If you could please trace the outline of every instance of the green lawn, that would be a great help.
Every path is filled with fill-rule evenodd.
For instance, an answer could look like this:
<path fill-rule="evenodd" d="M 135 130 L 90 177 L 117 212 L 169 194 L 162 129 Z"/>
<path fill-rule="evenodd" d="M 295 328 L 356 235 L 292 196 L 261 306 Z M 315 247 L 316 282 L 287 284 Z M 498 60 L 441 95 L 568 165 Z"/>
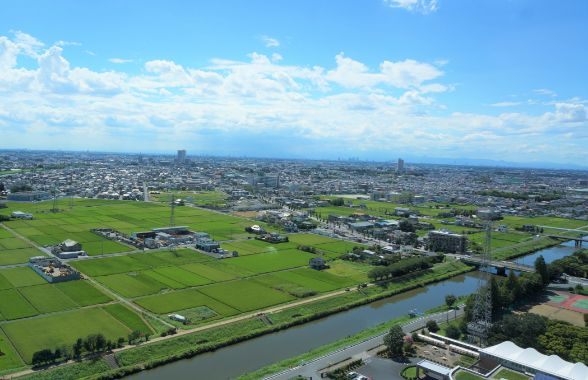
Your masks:
<path fill-rule="evenodd" d="M 285 251 L 269 252 L 243 257 L 233 258 L 228 260 L 230 264 L 257 273 L 265 273 L 298 267 L 308 266 L 310 258 L 316 257 L 316 255 L 306 252 L 298 250 L 283 250 Z"/>
<path fill-rule="evenodd" d="M 25 267 L 20 267 L 4 269 L 0 270 L 0 274 L 10 282 L 12 286 L 16 288 L 35 285 L 47 284 L 47 281 L 34 271 L 27 266 Z"/>
<path fill-rule="evenodd" d="M 194 263 L 190 264 L 182 265 L 181 268 L 201 276 L 209 279 L 215 282 L 219 282 L 231 280 L 237 278 L 237 276 L 211 267 L 200 263 Z"/>
<path fill-rule="evenodd" d="M 484 379 L 483 377 L 472 374 L 472 373 L 461 370 L 456 375 L 456 380 L 480 380 Z"/>
<path fill-rule="evenodd" d="M 245 280 L 238 280 L 204 287 L 199 289 L 200 292 L 243 312 L 255 310 L 266 307 L 286 302 L 295 299 L 295 298 L 251 281 Z"/>
<path fill-rule="evenodd" d="M 142 275 L 120 274 L 114 274 L 116 275 L 102 276 L 95 279 L 108 288 L 126 298 L 132 298 L 155 294 L 161 290 L 161 287 L 166 288 L 166 286 L 148 277 Z M 140 281 L 139 276 L 144 277 Z"/>
<path fill-rule="evenodd" d="M 505 369 L 501 369 L 494 377 L 498 379 L 502 379 L 503 378 L 507 380 L 528 380 L 529 378 L 528 376 Z"/>
<path fill-rule="evenodd" d="M 112 298 L 85 280 L 79 280 L 77 281 L 72 281 L 54 284 L 56 287 L 78 304 L 83 307 L 93 305 L 105 303 L 112 301 Z"/>
<path fill-rule="evenodd" d="M 124 305 L 119 303 L 114 304 L 103 306 L 103 309 L 107 311 L 111 315 L 133 331 L 139 330 L 143 333 L 148 333 L 153 334 L 154 332 L 148 324 L 136 313 Z"/>
<path fill-rule="evenodd" d="M 123 273 L 150 269 L 151 267 L 130 257 L 124 256 L 117 256 L 113 257 L 96 259 L 89 259 L 70 262 L 71 266 L 77 269 L 81 272 L 91 277 L 108 275 L 111 274 Z"/>
<path fill-rule="evenodd" d="M 78 305 L 56 287 L 50 284 L 40 285 L 20 288 L 19 291 L 37 310 L 40 314 L 44 314 L 67 310 L 75 309 L 79 307 Z"/>
<path fill-rule="evenodd" d="M 0 291 L 0 313 L 8 320 L 18 319 L 37 315 L 38 313 L 32 305 L 15 289 L 6 290 Z"/>
<path fill-rule="evenodd" d="M 126 338 L 130 330 L 101 308 L 88 308 L 65 313 L 50 315 L 26 320 L 7 323 L 1 326 L 3 330 L 14 345 L 26 363 L 30 364 L 33 353 L 42 349 L 53 349 L 64 344 L 72 345 L 77 338 L 84 337 L 92 333 L 102 333 L 106 338 L 114 341 L 121 337 Z"/>

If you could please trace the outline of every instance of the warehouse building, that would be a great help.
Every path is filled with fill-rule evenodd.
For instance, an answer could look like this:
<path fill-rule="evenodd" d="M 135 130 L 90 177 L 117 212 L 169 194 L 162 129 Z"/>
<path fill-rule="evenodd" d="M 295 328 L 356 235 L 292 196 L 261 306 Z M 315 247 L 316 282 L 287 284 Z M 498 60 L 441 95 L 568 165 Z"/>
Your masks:
<path fill-rule="evenodd" d="M 52 198 L 49 192 L 37 191 L 27 191 L 25 192 L 9 193 L 7 197 L 7 201 L 26 202 L 35 202 L 49 200 Z"/>

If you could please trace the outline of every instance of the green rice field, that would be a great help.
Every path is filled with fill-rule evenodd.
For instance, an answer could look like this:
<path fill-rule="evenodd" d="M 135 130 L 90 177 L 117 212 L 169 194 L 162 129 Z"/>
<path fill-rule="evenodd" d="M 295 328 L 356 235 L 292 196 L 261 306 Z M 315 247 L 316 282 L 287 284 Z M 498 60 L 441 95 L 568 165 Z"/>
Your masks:
<path fill-rule="evenodd" d="M 143 333 L 148 333 L 153 334 L 154 332 L 148 324 L 137 313 L 133 311 L 123 304 L 118 303 L 105 306 L 102 308 L 105 310 L 111 315 L 126 326 L 132 331 L 139 330 Z"/>
<path fill-rule="evenodd" d="M 54 313 L 55 312 L 74 309 L 78 308 L 79 306 L 56 287 L 50 284 L 46 284 L 44 285 L 30 286 L 28 287 L 20 288 L 19 291 L 40 314 Z"/>
<path fill-rule="evenodd" d="M 70 262 L 70 265 L 81 272 L 91 277 L 108 275 L 111 274 L 123 273 L 148 269 L 152 268 L 151 267 L 128 256 L 116 256 L 112 257 L 88 260 L 89 259 Z"/>
<path fill-rule="evenodd" d="M 2 332 L 0 335 L 0 351 L 3 355 L 0 355 L 0 371 L 2 371 L 14 368 L 18 368 L 24 365 L 16 352 L 12 347 L 10 343 Z"/>
<path fill-rule="evenodd" d="M 193 263 L 181 266 L 181 268 L 201 276 L 210 280 L 214 282 L 219 282 L 231 280 L 238 277 L 234 275 L 201 263 Z"/>
<path fill-rule="evenodd" d="M 37 273 L 27 266 L 22 267 L 18 267 L 5 269 L 0 270 L 0 275 L 2 275 L 12 286 L 16 288 L 35 285 L 47 284 L 47 281 L 44 279 Z"/>
<path fill-rule="evenodd" d="M 206 306 L 221 315 L 226 316 L 234 315 L 239 313 L 239 311 L 227 305 L 196 290 L 189 289 L 182 291 L 176 292 L 149 297 L 139 299 L 134 301 L 138 305 L 156 314 L 164 314 L 177 311 L 191 309 L 200 306 Z"/>
<path fill-rule="evenodd" d="M 11 320 L 29 317 L 39 314 L 33 306 L 15 289 L 6 290 L 0 291 L 0 314 L 7 320 Z"/>
<path fill-rule="evenodd" d="M 126 337 L 132 331 L 101 308 L 88 308 L 65 313 L 56 314 L 4 324 L 1 327 L 27 364 L 31 363 L 33 353 L 41 349 L 53 349 L 64 344 L 72 345 L 80 337 L 85 337 L 89 334 L 101 332 L 107 339 L 116 340 L 120 337 Z"/>
<path fill-rule="evenodd" d="M 79 305 L 83 307 L 110 302 L 114 299 L 84 280 L 79 280 L 77 281 L 72 281 L 55 284 L 55 287 L 61 291 Z"/>
<path fill-rule="evenodd" d="M 269 288 L 249 280 L 238 280 L 204 287 L 199 289 L 200 292 L 223 303 L 243 312 L 250 311 L 275 305 L 295 299 L 294 297 L 288 295 Z"/>
<path fill-rule="evenodd" d="M 228 260 L 230 264 L 250 271 L 256 273 L 265 273 L 288 269 L 297 267 L 308 266 L 310 258 L 316 257 L 316 255 L 306 252 L 292 249 L 282 251 L 262 253 L 256 255 L 234 258 Z"/>
<path fill-rule="evenodd" d="M 108 288 L 126 298 L 132 298 L 155 294 L 159 293 L 159 291 L 168 287 L 148 277 L 141 275 L 119 274 L 114 275 L 102 276 L 95 279 L 97 281 Z"/>

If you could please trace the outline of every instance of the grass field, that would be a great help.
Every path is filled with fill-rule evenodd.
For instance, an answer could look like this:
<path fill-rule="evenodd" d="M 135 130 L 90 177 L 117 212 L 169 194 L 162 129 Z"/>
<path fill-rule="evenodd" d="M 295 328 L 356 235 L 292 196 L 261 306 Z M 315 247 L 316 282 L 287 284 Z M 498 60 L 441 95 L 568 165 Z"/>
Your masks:
<path fill-rule="evenodd" d="M 183 289 L 189 286 L 186 285 L 152 270 L 148 270 L 150 271 L 144 271 L 140 273 L 144 275 L 171 288 L 174 289 Z"/>
<path fill-rule="evenodd" d="M 340 260 L 336 260 L 328 263 L 331 268 L 323 271 L 325 273 L 331 274 L 337 276 L 346 278 L 355 282 L 355 283 L 368 281 L 367 273 L 371 270 L 372 267 L 366 264 Z"/>
<path fill-rule="evenodd" d="M 229 260 L 223 261 L 209 261 L 202 264 L 207 266 L 240 278 L 252 276 L 257 273 L 252 271 L 229 264 L 233 259 Z"/>
<path fill-rule="evenodd" d="M 286 302 L 295 298 L 251 281 L 245 280 L 239 280 L 205 287 L 198 290 L 200 292 L 243 312 L 254 310 Z"/>
<path fill-rule="evenodd" d="M 166 261 L 162 260 L 150 253 L 135 253 L 128 255 L 128 256 L 140 261 L 146 264 L 151 266 L 156 267 L 168 266 L 170 264 Z"/>
<path fill-rule="evenodd" d="M 303 251 L 290 249 L 281 251 L 262 253 L 260 254 L 235 258 L 229 260 L 230 264 L 256 273 L 265 273 L 304 266 L 308 266 L 310 258 L 316 257 L 316 255 Z"/>
<path fill-rule="evenodd" d="M 108 288 L 126 298 L 132 298 L 155 294 L 160 292 L 161 288 L 166 288 L 168 287 L 148 277 L 142 275 L 117 274 L 113 275 L 103 276 L 97 278 L 96 280 Z M 139 280 L 139 276 L 145 277 Z"/>
<path fill-rule="evenodd" d="M 355 281 L 342 277 L 328 273 L 307 268 L 302 268 L 291 271 L 293 273 L 299 274 L 308 277 L 335 285 L 338 287 L 345 287 L 355 285 L 356 283 Z"/>
<path fill-rule="evenodd" d="M 164 268 L 154 269 L 153 271 L 174 280 L 179 282 L 189 287 L 199 286 L 209 284 L 213 282 L 213 281 L 206 278 L 198 275 L 192 272 L 181 268 L 175 267 L 166 267 Z"/>
<path fill-rule="evenodd" d="M 47 284 L 47 281 L 43 279 L 40 275 L 27 266 L 25 267 L 19 267 L 4 269 L 0 270 L 0 275 L 2 275 L 13 287 L 17 288 L 27 286 L 38 285 L 43 284 Z"/>
<path fill-rule="evenodd" d="M 91 256 L 124 252 L 128 252 L 136 249 L 134 248 L 130 248 L 121 244 L 117 243 L 113 241 L 105 240 L 104 242 L 98 241 L 87 242 L 82 244 L 82 249 L 87 252 Z"/>
<path fill-rule="evenodd" d="M 31 286 L 20 288 L 19 291 L 37 310 L 41 314 L 53 313 L 60 311 L 76 309 L 80 306 L 72 300 L 57 288 L 49 283 L 44 285 Z"/>
<path fill-rule="evenodd" d="M 38 313 L 32 305 L 15 289 L 6 290 L 0 291 L 0 312 L 6 320 L 10 320 L 28 317 L 37 315 Z"/>
<path fill-rule="evenodd" d="M 213 259 L 209 256 L 201 253 L 191 249 L 184 248 L 178 249 L 174 252 L 166 250 L 153 251 L 146 254 L 165 262 L 169 265 L 180 265 L 195 262 L 207 261 Z"/>
<path fill-rule="evenodd" d="M 46 254 L 39 250 L 35 248 L 21 248 L 23 249 L 0 250 L 0 266 L 4 266 L 18 264 L 27 263 L 30 257 L 41 256 L 47 256 Z"/>
<path fill-rule="evenodd" d="M 502 369 L 496 374 L 496 378 L 504 379 L 509 380 L 528 380 L 529 377 L 523 374 L 517 373 L 514 372 L 506 369 Z"/>
<path fill-rule="evenodd" d="M 210 280 L 214 282 L 219 282 L 231 280 L 237 278 L 237 276 L 214 268 L 200 263 L 194 263 L 190 264 L 184 264 L 181 268 L 201 276 Z"/>
<path fill-rule="evenodd" d="M 271 275 L 279 278 L 298 285 L 304 287 L 310 288 L 315 290 L 319 292 L 325 292 L 337 289 L 339 287 L 333 284 L 322 281 L 293 272 L 294 271 L 287 271 L 283 272 L 279 272 Z"/>
<path fill-rule="evenodd" d="M 72 281 L 55 284 L 56 289 L 57 288 L 79 305 L 83 307 L 93 305 L 105 303 L 112 301 L 112 298 L 86 281 L 82 280 Z"/>
<path fill-rule="evenodd" d="M 101 332 L 107 339 L 116 340 L 120 337 L 126 338 L 130 330 L 101 308 L 88 308 L 65 313 L 49 315 L 37 318 L 7 323 L 1 326 L 3 330 L 14 345 L 26 363 L 30 364 L 33 353 L 44 348 L 53 349 L 64 344 L 72 345 L 79 337 L 85 337 L 89 334 Z"/>
<path fill-rule="evenodd" d="M 30 248 L 31 246 L 30 244 L 19 238 L 13 237 L 8 237 L 10 238 L 5 238 L 0 240 L 0 244 L 4 249 L 8 250 L 24 248 Z"/>
<path fill-rule="evenodd" d="M 12 289 L 13 287 L 1 274 L 0 277 L 0 290 Z"/>
<path fill-rule="evenodd" d="M 221 315 L 226 316 L 234 315 L 239 313 L 239 311 L 208 296 L 198 291 L 192 289 L 149 297 L 133 301 L 138 305 L 156 314 L 163 314 L 190 309 L 200 306 L 206 306 Z"/>
<path fill-rule="evenodd" d="M 337 240 L 326 237 L 318 235 L 310 234 L 298 234 L 289 236 L 289 241 L 295 243 L 302 245 L 312 245 L 329 243 L 340 242 Z"/>
<path fill-rule="evenodd" d="M 0 371 L 2 371 L 14 368 L 18 368 L 24 365 L 24 364 L 20 359 L 18 355 L 11 345 L 7 338 L 6 338 L 3 333 L 0 336 L 0 352 L 2 353 L 0 356 Z"/>
<path fill-rule="evenodd" d="M 70 262 L 70 265 L 81 272 L 91 277 L 108 275 L 113 274 L 130 272 L 150 269 L 151 267 L 128 256 L 116 256 L 113 257 Z"/>
<path fill-rule="evenodd" d="M 119 303 L 113 304 L 104 306 L 103 309 L 107 311 L 111 315 L 126 326 L 132 331 L 139 330 L 143 333 L 148 333 L 153 334 L 154 332 L 148 324 L 136 313 L 124 305 Z"/>

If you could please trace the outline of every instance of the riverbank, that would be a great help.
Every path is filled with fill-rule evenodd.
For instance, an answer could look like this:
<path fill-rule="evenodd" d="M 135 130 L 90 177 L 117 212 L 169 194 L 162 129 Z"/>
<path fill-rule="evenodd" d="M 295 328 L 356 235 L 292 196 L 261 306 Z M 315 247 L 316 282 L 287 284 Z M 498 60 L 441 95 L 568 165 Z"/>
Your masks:
<path fill-rule="evenodd" d="M 116 353 L 119 365 L 131 367 L 136 365 L 140 365 L 145 368 L 152 368 L 181 359 L 187 358 L 268 334 L 280 331 L 362 305 L 413 289 L 444 280 L 476 269 L 459 262 L 452 262 L 437 268 L 383 284 L 374 285 L 359 292 L 349 292 L 326 299 L 267 315 L 273 325 L 268 326 L 258 318 L 250 318 L 244 321 L 200 332 L 184 334 L 178 337 L 144 345 Z M 24 377 L 26 379 L 38 379 L 53 378 L 51 372 L 60 372 L 55 378 L 70 380 L 78 379 L 76 367 L 80 366 L 89 367 L 83 363 L 77 363 L 72 365 L 47 371 Z M 115 372 L 101 369 L 95 366 L 96 370 L 104 375 Z M 92 375 L 83 370 L 85 376 Z"/>
<path fill-rule="evenodd" d="M 544 249 L 559 245 L 562 243 L 562 240 L 553 238 L 546 237 L 538 240 L 532 241 L 526 244 L 521 245 L 516 247 L 504 249 L 497 252 L 492 252 L 492 258 L 496 260 L 508 260 L 516 258 L 537 252 Z"/>

